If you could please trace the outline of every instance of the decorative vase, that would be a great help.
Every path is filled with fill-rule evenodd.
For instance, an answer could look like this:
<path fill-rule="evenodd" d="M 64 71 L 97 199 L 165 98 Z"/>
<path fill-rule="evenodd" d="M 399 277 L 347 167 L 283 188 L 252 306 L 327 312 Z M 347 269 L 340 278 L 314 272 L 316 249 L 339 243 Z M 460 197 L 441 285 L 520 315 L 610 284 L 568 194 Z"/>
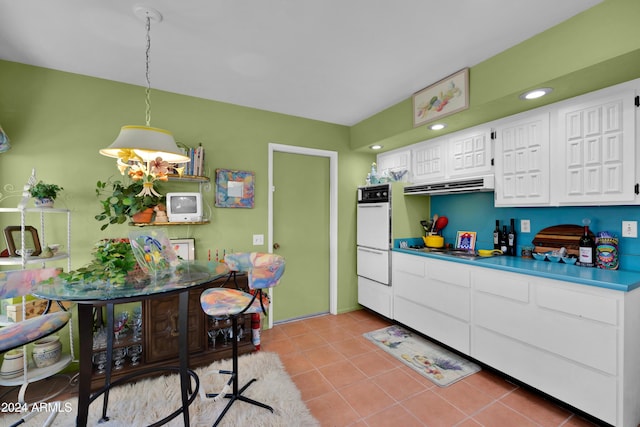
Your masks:
<path fill-rule="evenodd" d="M 135 214 L 132 217 L 133 222 L 138 223 L 150 223 L 152 219 L 154 211 L 153 208 L 146 208 L 146 209 Z"/>
<path fill-rule="evenodd" d="M 59 341 L 59 336 L 50 336 L 34 343 L 32 355 L 36 367 L 41 368 L 55 364 L 60 360 L 62 345 Z"/>
<path fill-rule="evenodd" d="M 19 376 L 23 374 L 24 370 L 24 353 L 22 349 L 15 349 L 5 353 L 4 358 L 2 365 L 0 369 L 0 378 L 5 379 L 14 378 Z"/>
<path fill-rule="evenodd" d="M 35 198 L 34 201 L 36 207 L 41 208 L 52 208 L 54 205 L 54 199 L 50 198 Z"/>

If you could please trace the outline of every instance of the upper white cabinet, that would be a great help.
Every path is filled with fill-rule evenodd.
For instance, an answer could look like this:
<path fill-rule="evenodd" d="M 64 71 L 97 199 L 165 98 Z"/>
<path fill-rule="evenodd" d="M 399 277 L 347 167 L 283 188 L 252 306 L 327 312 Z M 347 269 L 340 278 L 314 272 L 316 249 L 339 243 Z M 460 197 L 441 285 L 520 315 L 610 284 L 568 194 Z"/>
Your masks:
<path fill-rule="evenodd" d="M 575 98 L 568 103 L 564 103 L 557 111 L 557 130 L 553 156 L 556 167 L 552 172 L 554 199 L 559 205 L 618 204 L 631 203 L 635 201 L 636 170 L 635 123 L 636 108 L 634 104 L 636 93 L 633 84 L 623 84 Z"/>
<path fill-rule="evenodd" d="M 492 161 L 492 147 L 490 127 L 483 125 L 439 138 L 426 141 L 413 145 L 411 149 L 413 179 L 413 183 L 423 183 L 481 175 L 491 174 L 493 170 Z"/>
<path fill-rule="evenodd" d="M 409 175 L 411 172 L 411 153 L 410 149 L 405 148 L 382 153 L 377 155 L 377 170 L 379 174 L 384 174 L 385 172 L 389 175 L 393 172 L 401 172 L 406 170 Z M 406 180 L 411 180 L 408 176 Z M 405 177 L 403 176 L 403 182 Z"/>
<path fill-rule="evenodd" d="M 448 142 L 448 175 L 451 177 L 462 177 L 470 175 L 480 175 L 487 174 L 492 172 L 492 161 L 491 134 L 489 126 L 483 126 L 478 128 L 474 128 L 452 134 Z"/>
<path fill-rule="evenodd" d="M 445 179 L 446 155 L 446 138 L 437 138 L 413 145 L 411 149 L 413 182 L 419 183 Z"/>
<path fill-rule="evenodd" d="M 495 206 L 532 206 L 547 205 L 550 200 L 550 160 L 549 155 L 550 139 L 549 112 L 519 115 L 496 123 L 495 132 Z"/>

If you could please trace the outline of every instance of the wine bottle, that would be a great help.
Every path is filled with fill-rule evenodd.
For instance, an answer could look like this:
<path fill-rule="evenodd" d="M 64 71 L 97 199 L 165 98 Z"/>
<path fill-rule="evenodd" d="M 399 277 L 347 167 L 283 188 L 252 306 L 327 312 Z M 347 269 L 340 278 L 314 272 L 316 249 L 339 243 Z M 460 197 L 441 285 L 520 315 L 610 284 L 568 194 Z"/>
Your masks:
<path fill-rule="evenodd" d="M 494 249 L 500 250 L 500 233 L 499 220 L 496 220 L 496 227 L 493 233 L 493 243 Z"/>
<path fill-rule="evenodd" d="M 515 219 L 511 218 L 510 223 L 510 229 L 507 240 L 508 247 L 507 252 L 507 254 L 511 256 L 515 256 L 516 254 L 516 236 L 515 223 Z"/>
<path fill-rule="evenodd" d="M 509 253 L 508 252 L 508 234 L 506 225 L 504 225 L 499 237 L 500 245 L 500 250 L 505 254 Z"/>
<path fill-rule="evenodd" d="M 595 247 L 596 247 L 594 238 L 589 234 L 589 228 L 590 220 L 587 219 L 583 220 L 584 231 L 579 241 L 579 265 L 586 267 L 594 267 L 595 263 Z"/>

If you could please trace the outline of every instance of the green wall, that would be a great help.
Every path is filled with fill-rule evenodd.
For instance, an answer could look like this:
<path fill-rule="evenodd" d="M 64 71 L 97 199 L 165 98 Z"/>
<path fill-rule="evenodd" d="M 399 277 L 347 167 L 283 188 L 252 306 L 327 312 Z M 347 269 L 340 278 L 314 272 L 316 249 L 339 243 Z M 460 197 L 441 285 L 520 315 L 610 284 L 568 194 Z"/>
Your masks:
<path fill-rule="evenodd" d="M 140 87 L 4 61 L 0 61 L 0 122 L 11 140 L 12 149 L 0 155 L 0 207 L 16 207 L 19 198 L 8 196 L 7 185 L 20 190 L 34 167 L 38 178 L 61 185 L 65 190 L 57 204 L 72 210 L 72 269 L 88 263 L 93 245 L 102 238 L 126 236 L 130 228 L 125 225 L 108 227 L 103 233 L 94 217 L 100 211 L 94 188 L 97 181 L 119 176 L 113 159 L 99 155 L 98 150 L 107 146 L 115 139 L 121 126 L 128 124 L 144 124 L 144 89 Z M 349 146 L 349 131 L 348 127 L 153 90 L 152 95 L 152 125 L 171 130 L 178 141 L 193 146 L 201 142 L 206 150 L 206 165 L 209 176 L 213 177 L 215 168 L 224 168 L 256 171 L 255 209 L 225 209 L 213 207 L 213 189 L 204 196 L 213 210 L 213 219 L 209 225 L 167 227 L 171 238 L 196 238 L 196 258 L 206 259 L 208 250 L 267 250 L 266 246 L 252 246 L 252 234 L 267 234 L 267 164 L 268 142 L 337 151 L 339 163 L 339 283 L 338 308 L 341 313 L 357 308 L 357 288 L 355 268 L 355 187 L 364 183 L 364 171 L 368 170 L 374 155 L 353 152 Z M 48 242 L 66 242 L 65 226 L 47 227 Z M 19 216 L 1 215 L 0 227 L 19 224 Z M 308 226 L 302 218 L 290 226 L 302 228 Z M 180 187 L 187 190 L 192 183 Z"/>
<path fill-rule="evenodd" d="M 251 170 L 256 172 L 256 197 L 254 209 L 213 209 L 213 221 L 210 225 L 169 227 L 171 238 L 196 238 L 196 253 L 200 259 L 210 250 L 268 250 L 252 245 L 252 234 L 267 234 L 267 146 L 269 142 L 338 151 L 339 155 L 339 312 L 357 308 L 357 290 L 355 270 L 355 186 L 361 185 L 374 157 L 367 148 L 372 142 L 383 142 L 386 151 L 436 136 L 424 126 L 413 129 L 411 121 L 411 97 L 349 128 L 326 123 L 153 90 L 152 95 L 152 125 L 173 131 L 178 141 L 191 146 L 201 142 L 206 149 L 209 175 L 217 168 Z M 92 245 L 101 238 L 125 236 L 128 226 L 110 227 L 104 232 L 99 232 L 100 224 L 92 218 L 99 211 L 94 183 L 116 175 L 115 160 L 98 155 L 97 150 L 111 144 L 123 124 L 144 124 L 144 88 L 9 62 L 0 61 L 0 123 L 11 138 L 13 149 L 0 155 L 0 206 L 15 206 L 17 198 L 7 197 L 8 187 L 20 189 L 34 167 L 40 179 L 57 183 L 65 188 L 62 204 L 73 211 L 72 233 L 73 269 L 87 263 Z M 446 118 L 450 132 L 640 76 L 640 2 L 636 0 L 605 0 L 600 4 L 551 29 L 472 67 L 470 71 L 470 109 Z M 516 99 L 522 91 L 542 85 L 556 87 L 552 95 L 531 103 L 524 103 Z M 48 230 L 49 242 L 66 240 L 62 225 Z M 0 227 L 15 224 L 15 220 L 0 216 Z M 400 230 L 411 232 L 415 224 L 406 219 Z M 208 192 L 207 200 L 213 206 L 213 192 Z M 305 227 L 303 219 L 293 227 Z"/>
<path fill-rule="evenodd" d="M 605 0 L 600 4 L 481 63 L 470 67 L 470 106 L 468 110 L 437 120 L 447 123 L 445 131 L 433 132 L 425 124 L 413 129 L 411 96 L 399 103 L 351 127 L 350 145 L 354 150 L 367 151 L 369 146 L 374 143 L 383 144 L 385 151 L 425 140 L 572 97 L 591 91 L 640 77 L 640 0 Z M 527 90 L 539 87 L 552 87 L 555 91 L 541 99 L 525 102 L 519 99 L 519 95 Z M 427 87 L 432 82 L 424 82 Z"/>

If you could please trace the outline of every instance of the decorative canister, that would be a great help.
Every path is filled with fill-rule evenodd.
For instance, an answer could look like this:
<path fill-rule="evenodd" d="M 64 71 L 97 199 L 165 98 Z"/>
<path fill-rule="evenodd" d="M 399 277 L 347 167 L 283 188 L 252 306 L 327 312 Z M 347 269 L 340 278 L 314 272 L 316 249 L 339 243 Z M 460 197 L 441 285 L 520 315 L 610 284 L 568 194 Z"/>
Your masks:
<path fill-rule="evenodd" d="M 40 368 L 49 366 L 54 364 L 60 360 L 61 356 L 62 345 L 59 341 L 59 336 L 50 336 L 34 343 L 32 355 L 36 367 Z"/>
<path fill-rule="evenodd" d="M 15 349 L 9 351 L 5 353 L 2 365 L 0 368 L 0 378 L 6 379 L 13 378 L 17 377 L 23 374 L 24 370 L 24 353 L 22 349 Z"/>
<path fill-rule="evenodd" d="M 619 269 L 618 241 L 618 238 L 613 234 L 609 232 L 598 232 L 596 240 L 596 267 L 604 269 Z"/>

